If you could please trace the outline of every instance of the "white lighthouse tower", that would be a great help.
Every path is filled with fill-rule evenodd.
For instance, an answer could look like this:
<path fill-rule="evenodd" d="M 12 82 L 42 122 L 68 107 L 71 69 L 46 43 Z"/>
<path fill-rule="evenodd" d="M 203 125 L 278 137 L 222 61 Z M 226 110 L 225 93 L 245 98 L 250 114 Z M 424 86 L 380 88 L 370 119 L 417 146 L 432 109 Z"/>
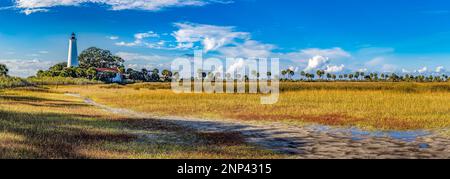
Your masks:
<path fill-rule="evenodd" d="M 69 41 L 68 59 L 67 66 L 68 67 L 77 67 L 79 66 L 78 57 L 77 45 L 77 41 L 75 33 L 72 33 L 71 37 Z"/>

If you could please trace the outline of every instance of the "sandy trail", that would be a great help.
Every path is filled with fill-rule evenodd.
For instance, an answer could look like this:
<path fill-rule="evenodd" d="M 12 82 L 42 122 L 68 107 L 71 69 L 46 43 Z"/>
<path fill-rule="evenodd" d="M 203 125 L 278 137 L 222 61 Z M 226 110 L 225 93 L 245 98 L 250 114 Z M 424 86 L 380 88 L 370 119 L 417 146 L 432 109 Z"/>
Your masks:
<path fill-rule="evenodd" d="M 228 120 L 219 120 L 163 116 L 157 116 L 150 114 L 124 109 L 111 107 L 106 105 L 100 104 L 90 99 L 83 98 L 85 103 L 95 106 L 112 113 L 124 115 L 135 118 L 159 119 L 184 127 L 204 132 L 239 132 L 246 138 L 249 143 L 269 149 L 278 152 L 291 155 L 295 158 L 309 159 L 334 158 L 342 159 L 351 158 L 363 159 L 370 158 L 382 159 L 387 158 L 391 159 L 404 158 L 450 158 L 450 138 L 433 133 L 421 131 L 397 132 L 386 133 L 382 132 L 367 132 L 356 129 L 336 128 L 315 125 L 305 126 L 290 125 L 278 122 L 263 123 L 259 122 Z M 65 94 L 70 96 L 82 98 L 79 94 Z"/>

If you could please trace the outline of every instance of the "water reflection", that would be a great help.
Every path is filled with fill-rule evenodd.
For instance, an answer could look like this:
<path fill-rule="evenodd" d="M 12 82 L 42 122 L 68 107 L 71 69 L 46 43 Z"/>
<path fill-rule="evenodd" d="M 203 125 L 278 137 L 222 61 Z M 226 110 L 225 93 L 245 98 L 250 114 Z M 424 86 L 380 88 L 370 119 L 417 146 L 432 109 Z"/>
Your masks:
<path fill-rule="evenodd" d="M 313 126 L 308 126 L 312 129 L 319 132 L 324 132 L 332 134 L 341 134 L 343 133 L 349 135 L 352 139 L 353 140 L 363 140 L 370 137 L 374 137 L 378 138 L 387 137 L 399 140 L 406 142 L 413 142 L 417 140 L 417 138 L 425 136 L 430 135 L 430 132 L 425 131 L 421 130 L 407 131 L 368 131 L 362 130 L 358 128 L 339 128 L 327 126 L 319 125 L 311 125 Z M 427 147 L 421 146 L 422 147 L 426 148 Z"/>

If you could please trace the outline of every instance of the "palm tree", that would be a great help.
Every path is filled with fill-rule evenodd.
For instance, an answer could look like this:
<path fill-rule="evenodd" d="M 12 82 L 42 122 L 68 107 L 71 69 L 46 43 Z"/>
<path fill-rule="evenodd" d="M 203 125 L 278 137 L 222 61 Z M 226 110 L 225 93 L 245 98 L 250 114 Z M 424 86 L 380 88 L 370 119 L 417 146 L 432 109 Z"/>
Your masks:
<path fill-rule="evenodd" d="M 4 64 L 0 64 L 0 76 L 4 77 L 8 76 L 8 73 L 9 71 L 6 65 Z"/>
<path fill-rule="evenodd" d="M 283 77 L 286 77 L 287 71 L 286 70 L 282 70 L 281 73 Z"/>
<path fill-rule="evenodd" d="M 292 79 L 295 74 L 295 72 L 294 71 L 289 69 L 289 74 L 291 81 Z"/>
<path fill-rule="evenodd" d="M 300 75 L 302 76 L 300 77 L 306 77 L 306 75 L 305 71 L 301 71 Z"/>
<path fill-rule="evenodd" d="M 332 77 L 333 76 L 329 73 L 326 73 L 327 80 L 331 79 Z"/>
<path fill-rule="evenodd" d="M 162 71 L 162 75 L 165 81 L 169 81 L 172 77 L 173 76 L 172 72 L 166 69 Z"/>
<path fill-rule="evenodd" d="M 141 71 L 143 80 L 146 81 L 148 81 L 149 77 L 148 73 L 149 75 L 149 73 L 147 69 L 143 68 Z"/>
<path fill-rule="evenodd" d="M 152 70 L 151 79 L 153 81 L 160 81 L 159 71 L 160 70 L 156 68 Z"/>
<path fill-rule="evenodd" d="M 324 76 L 324 71 L 322 70 L 317 70 L 316 74 L 320 77 L 318 78 L 322 78 L 323 74 Z"/>
<path fill-rule="evenodd" d="M 357 79 L 358 80 L 360 76 L 360 72 L 355 72 L 354 76 L 356 80 Z"/>

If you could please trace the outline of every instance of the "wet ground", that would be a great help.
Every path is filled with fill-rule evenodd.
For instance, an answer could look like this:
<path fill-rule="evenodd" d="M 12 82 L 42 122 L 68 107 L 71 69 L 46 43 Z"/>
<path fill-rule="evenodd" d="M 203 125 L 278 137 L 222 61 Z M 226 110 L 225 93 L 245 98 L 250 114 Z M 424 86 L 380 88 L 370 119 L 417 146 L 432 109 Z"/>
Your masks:
<path fill-rule="evenodd" d="M 204 132 L 239 132 L 246 137 L 248 142 L 280 153 L 287 154 L 292 158 L 307 159 L 319 159 L 323 158 L 330 159 L 346 159 L 350 158 L 361 159 L 381 159 L 440 158 L 450 159 L 450 138 L 443 135 L 439 131 L 366 131 L 355 128 L 341 128 L 317 125 L 300 126 L 277 122 L 264 123 L 258 122 L 230 120 L 219 120 L 177 117 L 161 116 L 156 116 L 149 114 L 137 112 L 125 109 L 113 108 L 105 105 L 99 104 L 89 99 L 85 99 L 86 103 L 103 109 L 113 113 L 125 115 L 130 117 L 156 119 L 161 119 L 173 124 L 182 126 Z M 67 94 L 76 97 L 80 97 L 79 95 L 73 94 Z"/>

